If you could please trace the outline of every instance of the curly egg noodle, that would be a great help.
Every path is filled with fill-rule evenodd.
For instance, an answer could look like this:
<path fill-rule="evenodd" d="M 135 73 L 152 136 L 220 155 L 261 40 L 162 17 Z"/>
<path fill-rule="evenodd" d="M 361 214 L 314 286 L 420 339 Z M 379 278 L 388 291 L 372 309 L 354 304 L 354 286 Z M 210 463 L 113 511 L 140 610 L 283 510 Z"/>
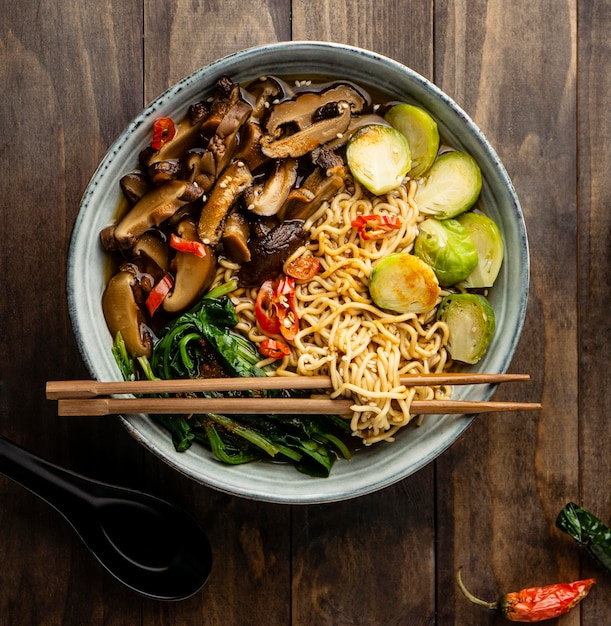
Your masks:
<path fill-rule="evenodd" d="M 411 251 L 419 222 L 424 219 L 414 201 L 416 181 L 409 181 L 383 196 L 373 196 L 356 181 L 349 179 L 347 188 L 321 207 L 304 225 L 311 239 L 290 257 L 314 256 L 321 262 L 321 269 L 313 279 L 296 285 L 296 299 L 300 322 L 300 330 L 292 343 L 290 355 L 283 359 L 274 375 L 281 376 L 306 375 L 329 375 L 332 382 L 332 397 L 345 397 L 354 399 L 350 418 L 352 431 L 368 445 L 384 440 L 392 441 L 396 432 L 414 418 L 409 409 L 412 400 L 447 399 L 452 392 L 450 386 L 428 387 L 405 387 L 399 379 L 404 375 L 443 371 L 449 359 L 445 346 L 448 338 L 447 325 L 435 320 L 435 311 L 424 315 L 394 313 L 380 309 L 373 304 L 368 291 L 369 276 L 376 262 L 394 251 Z M 402 227 L 379 239 L 363 240 L 351 223 L 357 216 L 370 214 L 393 215 L 400 219 Z M 238 291 L 233 294 L 240 322 L 237 328 L 257 344 L 267 337 L 257 328 L 254 311 L 255 289 Z M 216 282 L 224 281 L 235 276 L 240 266 L 223 260 Z"/>

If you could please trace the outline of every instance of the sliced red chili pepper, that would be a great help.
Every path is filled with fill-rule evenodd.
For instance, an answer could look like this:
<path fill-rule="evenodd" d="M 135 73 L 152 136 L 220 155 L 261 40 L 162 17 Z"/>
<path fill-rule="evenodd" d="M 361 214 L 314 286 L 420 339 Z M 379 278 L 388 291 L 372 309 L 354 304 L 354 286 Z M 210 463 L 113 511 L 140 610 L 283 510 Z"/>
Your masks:
<path fill-rule="evenodd" d="M 592 586 L 597 582 L 594 578 L 566 583 L 554 584 L 542 587 L 535 587 L 505 594 L 496 602 L 487 602 L 475 597 L 465 588 L 458 569 L 456 576 L 459 587 L 467 599 L 474 603 L 489 609 L 497 610 L 510 621 L 526 623 L 533 623 L 555 618 L 566 613 L 586 597 Z"/>
<path fill-rule="evenodd" d="M 153 124 L 153 135 L 151 143 L 151 147 L 156 150 L 158 150 L 166 143 L 173 139 L 176 133 L 176 127 L 172 119 L 168 117 L 158 118 Z"/>
<path fill-rule="evenodd" d="M 207 249 L 206 245 L 198 241 L 191 241 L 180 237 L 172 232 L 170 239 L 170 246 L 179 251 L 187 253 L 191 253 L 199 257 L 205 257 L 207 254 Z"/>
<path fill-rule="evenodd" d="M 351 222 L 352 227 L 357 229 L 361 237 L 365 240 L 370 240 L 382 238 L 392 231 L 401 228 L 401 221 L 397 216 L 391 215 L 360 215 Z"/>
<path fill-rule="evenodd" d="M 299 257 L 286 264 L 284 271 L 285 274 L 298 280 L 309 280 L 317 274 L 320 268 L 320 264 L 319 260 L 313 257 Z"/>
<path fill-rule="evenodd" d="M 296 308 L 295 301 L 295 279 L 291 277 L 283 277 L 279 281 L 274 293 L 274 297 L 273 304 L 280 323 L 280 332 L 285 339 L 292 341 L 299 330 L 299 319 Z"/>
<path fill-rule="evenodd" d="M 174 285 L 174 281 L 171 275 L 168 272 L 155 286 L 150 292 L 145 302 L 145 304 L 150 315 L 153 316 L 156 311 L 162 303 L 164 299 Z"/>
<path fill-rule="evenodd" d="M 259 351 L 263 356 L 278 359 L 282 358 L 290 354 L 290 348 L 283 342 L 268 338 L 262 341 L 259 346 Z"/>
<path fill-rule="evenodd" d="M 262 332 L 272 335 L 276 335 L 280 334 L 280 322 L 274 306 L 274 284 L 272 280 L 267 280 L 261 286 L 257 294 L 255 305 L 255 315 L 257 323 Z"/>

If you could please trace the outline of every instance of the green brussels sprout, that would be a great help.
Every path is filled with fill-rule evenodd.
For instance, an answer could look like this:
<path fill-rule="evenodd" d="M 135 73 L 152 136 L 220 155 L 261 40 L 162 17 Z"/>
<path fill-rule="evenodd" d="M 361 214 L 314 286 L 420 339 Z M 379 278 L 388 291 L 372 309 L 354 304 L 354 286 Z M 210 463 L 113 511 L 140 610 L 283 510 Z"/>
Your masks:
<path fill-rule="evenodd" d="M 375 195 L 381 195 L 397 188 L 411 167 L 411 156 L 409 144 L 404 135 L 392 127 L 379 124 L 371 124 L 361 128 L 352 135 L 346 147 L 346 160 L 353 177 Z"/>
<path fill-rule="evenodd" d="M 468 154 L 457 151 L 449 151 L 440 155 L 430 169 L 416 191 L 415 200 L 421 212 L 442 219 L 452 218 L 470 209 L 477 200 L 481 190 L 482 184 L 481 170 L 475 160 Z"/>
<path fill-rule="evenodd" d="M 474 243 L 478 254 L 478 263 L 462 284 L 467 288 L 483 288 L 492 287 L 498 275 L 504 256 L 504 245 L 501 233 L 496 223 L 489 217 L 479 213 L 469 212 L 456 217 L 457 221 L 466 229 Z"/>
<path fill-rule="evenodd" d="M 483 357 L 493 337 L 496 325 L 494 310 L 486 298 L 480 295 L 474 294 L 461 293 L 448 295 L 442 299 L 437 312 L 437 319 L 447 323 L 449 330 L 449 336 L 447 348 L 452 359 L 470 364 L 475 364 Z"/>
<path fill-rule="evenodd" d="M 466 229 L 455 219 L 440 220 L 429 218 L 420 223 L 419 232 L 414 244 L 414 253 L 432 267 L 439 281 L 440 285 L 445 287 L 453 285 L 467 278 L 478 264 L 478 255 L 475 244 Z"/>
<path fill-rule="evenodd" d="M 410 312 L 418 314 L 429 312 L 435 307 L 440 291 L 438 281 L 431 267 L 419 258 L 407 252 L 396 252 L 390 254 L 379 261 L 374 267 L 370 276 L 369 287 L 370 294 L 375 304 L 381 308 L 403 313 Z"/>
<path fill-rule="evenodd" d="M 394 106 L 386 113 L 385 118 L 391 125 L 405 135 L 409 143 L 412 163 L 409 172 L 410 178 L 418 178 L 427 172 L 434 162 L 438 152 L 440 140 L 437 124 L 431 116 L 424 110 L 411 104 L 403 103 Z"/>

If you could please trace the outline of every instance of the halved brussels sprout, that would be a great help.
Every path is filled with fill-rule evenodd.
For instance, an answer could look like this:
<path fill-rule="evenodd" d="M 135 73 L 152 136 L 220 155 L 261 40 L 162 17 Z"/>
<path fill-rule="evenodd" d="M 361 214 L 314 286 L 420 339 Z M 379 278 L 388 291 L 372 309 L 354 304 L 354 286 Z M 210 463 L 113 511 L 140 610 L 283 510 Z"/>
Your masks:
<path fill-rule="evenodd" d="M 370 191 L 376 195 L 381 195 L 398 187 L 411 167 L 411 158 L 409 144 L 404 135 L 392 127 L 379 124 L 371 124 L 363 127 L 355 132 L 349 140 L 346 150 L 346 158 L 348 166 L 353 176 Z"/>
<path fill-rule="evenodd" d="M 457 221 L 466 229 L 474 243 L 478 254 L 478 262 L 474 269 L 464 281 L 463 285 L 468 288 L 483 288 L 492 287 L 498 275 L 504 256 L 504 244 L 500 230 L 495 222 L 487 216 L 479 213 L 469 212 L 456 217 Z"/>
<path fill-rule="evenodd" d="M 496 325 L 494 310 L 486 298 L 480 295 L 461 293 L 448 295 L 442 299 L 437 312 L 437 319 L 447 323 L 449 330 L 449 336 L 447 348 L 452 359 L 470 364 L 475 364 L 483 357 L 493 337 Z"/>
<path fill-rule="evenodd" d="M 432 267 L 442 287 L 451 286 L 463 280 L 469 276 L 478 263 L 478 255 L 475 244 L 466 229 L 455 219 L 440 220 L 429 218 L 420 223 L 419 232 L 414 244 L 414 253 Z"/>
<path fill-rule="evenodd" d="M 457 151 L 450 151 L 442 154 L 438 157 L 417 189 L 415 199 L 420 211 L 440 219 L 452 218 L 470 209 L 476 201 L 481 191 L 482 181 L 480 168 L 474 159 L 468 154 Z"/>
<path fill-rule="evenodd" d="M 440 293 L 437 277 L 429 265 L 416 256 L 406 252 L 396 252 L 390 254 L 379 261 L 374 267 L 370 276 L 369 289 L 372 299 L 377 306 L 381 308 L 403 313 L 409 312 L 419 314 L 431 311 L 435 306 Z"/>
<path fill-rule="evenodd" d="M 392 107 L 385 115 L 385 119 L 395 128 L 406 136 L 410 148 L 412 165 L 409 174 L 411 178 L 418 178 L 427 172 L 434 162 L 438 152 L 440 140 L 437 124 L 431 116 L 424 110 L 411 104 L 402 103 Z"/>

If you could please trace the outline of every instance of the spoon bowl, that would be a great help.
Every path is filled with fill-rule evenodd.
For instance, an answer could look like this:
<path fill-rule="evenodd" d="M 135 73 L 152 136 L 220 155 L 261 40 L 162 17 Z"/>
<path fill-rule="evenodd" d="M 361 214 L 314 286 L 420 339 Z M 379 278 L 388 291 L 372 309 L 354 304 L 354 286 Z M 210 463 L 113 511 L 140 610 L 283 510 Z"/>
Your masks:
<path fill-rule="evenodd" d="M 212 556 L 210 544 L 204 531 L 190 515 L 166 501 L 145 493 L 96 481 L 50 463 L 0 436 L 0 472 L 40 497 L 64 516 L 99 562 L 120 582 L 143 596 L 159 600 L 180 600 L 195 594 L 207 581 L 212 565 Z"/>

